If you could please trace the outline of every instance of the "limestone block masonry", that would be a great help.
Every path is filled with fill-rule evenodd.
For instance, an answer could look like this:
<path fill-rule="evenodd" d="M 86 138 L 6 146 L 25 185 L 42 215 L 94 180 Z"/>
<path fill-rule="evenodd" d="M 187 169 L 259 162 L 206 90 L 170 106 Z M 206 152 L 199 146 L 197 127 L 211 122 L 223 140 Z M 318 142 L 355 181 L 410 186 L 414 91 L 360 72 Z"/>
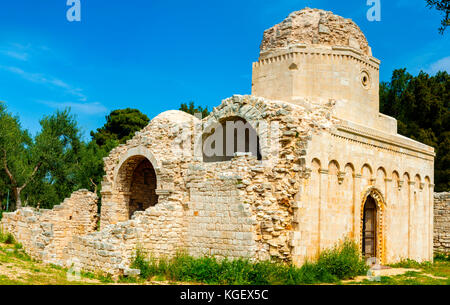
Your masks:
<path fill-rule="evenodd" d="M 382 264 L 394 263 L 407 258 L 422 261 L 433 259 L 433 238 L 434 148 L 397 134 L 397 120 L 379 113 L 379 61 L 373 57 L 365 36 L 354 22 L 325 11 L 309 8 L 293 13 L 284 21 L 264 33 L 259 60 L 253 64 L 252 95 L 235 95 L 222 101 L 207 117 L 201 119 L 180 111 L 167 111 L 158 115 L 130 140 L 112 150 L 104 160 L 105 175 L 102 182 L 102 205 L 100 215 L 100 228 L 97 228 L 96 196 L 86 191 L 79 191 L 61 205 L 50 211 L 23 210 L 3 215 L 2 228 L 14 234 L 34 258 L 67 266 L 76 263 L 82 269 L 89 271 L 103 271 L 115 275 L 130 274 L 129 266 L 138 247 L 158 257 L 175 255 L 180 249 L 193 256 L 214 255 L 219 258 L 247 258 L 253 260 L 275 260 L 298 265 L 317 258 L 320 252 L 349 237 L 358 242 L 362 256 L 378 259 Z M 440 248 L 448 246 L 447 235 L 439 233 L 437 239 Z M 447 232 L 448 220 L 439 218 L 438 230 Z M 208 149 L 215 150 L 216 154 L 211 156 Z M 234 129 L 227 130 L 229 122 Z"/>
<path fill-rule="evenodd" d="M 26 252 L 33 258 L 48 263 L 52 263 L 58 265 L 66 265 L 63 253 L 64 248 L 71 242 L 74 236 L 82 236 L 96 230 L 98 221 L 97 210 L 97 203 L 98 199 L 96 195 L 86 190 L 81 190 L 74 193 L 60 205 L 56 206 L 51 210 L 24 208 L 12 213 L 4 213 L 1 225 L 2 230 L 13 234 L 18 241 L 23 245 Z"/>
<path fill-rule="evenodd" d="M 450 253 L 450 195 L 449 191 L 444 193 L 435 193 L 434 198 L 434 248 L 435 252 L 444 253 Z"/>

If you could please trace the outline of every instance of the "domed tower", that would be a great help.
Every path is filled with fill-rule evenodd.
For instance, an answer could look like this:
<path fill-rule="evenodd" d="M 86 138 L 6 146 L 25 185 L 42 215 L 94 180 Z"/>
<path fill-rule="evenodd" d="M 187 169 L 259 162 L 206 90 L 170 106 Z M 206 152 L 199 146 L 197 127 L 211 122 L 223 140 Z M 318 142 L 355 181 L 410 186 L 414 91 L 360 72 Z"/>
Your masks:
<path fill-rule="evenodd" d="M 310 103 L 321 103 L 325 104 L 332 100 L 336 102 L 334 115 L 339 118 L 391 133 L 396 133 L 396 120 L 392 118 L 379 114 L 379 69 L 380 61 L 373 57 L 367 41 L 361 30 L 352 20 L 343 18 L 327 11 L 306 8 L 292 13 L 284 21 L 265 31 L 261 46 L 259 62 L 253 63 L 252 95 L 304 105 Z"/>

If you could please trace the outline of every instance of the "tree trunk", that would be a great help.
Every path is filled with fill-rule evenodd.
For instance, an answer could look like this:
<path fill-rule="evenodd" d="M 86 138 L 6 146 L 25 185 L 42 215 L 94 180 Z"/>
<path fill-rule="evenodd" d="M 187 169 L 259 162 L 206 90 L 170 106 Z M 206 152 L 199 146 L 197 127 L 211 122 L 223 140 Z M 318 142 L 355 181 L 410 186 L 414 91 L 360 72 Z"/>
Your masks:
<path fill-rule="evenodd" d="M 22 208 L 22 204 L 20 196 L 21 192 L 28 184 L 33 179 L 35 175 L 41 166 L 43 164 L 40 162 L 36 165 L 31 175 L 24 184 L 20 187 L 17 184 L 17 182 L 13 175 L 9 169 L 7 162 L 7 154 L 6 150 L 3 150 L 4 154 L 3 158 L 4 164 L 4 168 L 13 186 L 13 190 L 16 200 L 16 210 Z"/>
<path fill-rule="evenodd" d="M 14 187 L 13 191 L 16 199 L 16 210 L 21 209 L 22 207 L 22 203 L 20 195 L 21 191 L 21 189 L 17 187 Z"/>

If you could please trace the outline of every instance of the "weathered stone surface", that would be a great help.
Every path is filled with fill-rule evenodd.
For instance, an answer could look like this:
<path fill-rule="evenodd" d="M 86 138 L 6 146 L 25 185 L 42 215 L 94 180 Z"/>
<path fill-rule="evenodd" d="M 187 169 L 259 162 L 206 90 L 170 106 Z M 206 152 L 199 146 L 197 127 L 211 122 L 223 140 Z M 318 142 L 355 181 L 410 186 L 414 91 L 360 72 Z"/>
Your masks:
<path fill-rule="evenodd" d="M 332 12 L 316 9 L 305 8 L 305 9 L 291 13 L 283 22 L 265 31 L 261 47 L 262 52 L 267 50 L 286 47 L 290 45 L 301 44 L 317 44 L 331 46 L 350 46 L 355 47 L 363 52 L 367 55 L 371 55 L 368 43 L 364 35 L 358 26 L 351 20 L 333 14 Z"/>
<path fill-rule="evenodd" d="M 449 191 L 444 193 L 438 193 L 434 194 L 434 251 L 442 253 L 450 253 L 450 195 Z"/>
<path fill-rule="evenodd" d="M 46 262 L 61 265 L 64 259 L 63 250 L 74 236 L 81 236 L 96 230 L 98 218 L 97 213 L 97 196 L 86 190 L 81 190 L 74 193 L 60 205 L 56 206 L 56 209 L 41 211 L 29 208 L 25 208 L 12 213 L 4 213 L 1 223 L 2 229 L 13 234 L 18 241 L 23 244 L 25 251 L 33 258 Z"/>

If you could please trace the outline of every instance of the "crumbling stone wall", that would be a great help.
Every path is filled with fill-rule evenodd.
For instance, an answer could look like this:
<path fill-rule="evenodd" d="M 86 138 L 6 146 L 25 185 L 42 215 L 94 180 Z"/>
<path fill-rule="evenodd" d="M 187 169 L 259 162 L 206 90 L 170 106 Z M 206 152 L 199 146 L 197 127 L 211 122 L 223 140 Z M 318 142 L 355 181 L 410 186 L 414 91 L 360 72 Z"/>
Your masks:
<path fill-rule="evenodd" d="M 305 9 L 291 13 L 283 22 L 265 31 L 260 51 L 264 51 L 276 48 L 284 47 L 301 43 L 330 46 L 349 46 L 360 50 L 367 55 L 371 55 L 371 51 L 367 41 L 364 35 L 358 26 L 351 19 L 347 19 L 336 15 L 331 12 L 322 10 L 305 8 Z"/>
<path fill-rule="evenodd" d="M 435 193 L 434 196 L 434 251 L 441 253 L 450 253 L 450 192 L 445 192 L 443 193 Z"/>
<path fill-rule="evenodd" d="M 38 210 L 31 208 L 24 208 L 11 213 L 4 213 L 1 224 L 2 230 L 9 232 L 23 245 L 25 250 L 32 258 L 46 262 L 60 265 L 64 265 L 63 250 L 67 244 L 71 241 L 74 236 L 81 236 L 96 230 L 98 218 L 97 213 L 97 202 L 98 200 L 97 195 L 86 190 L 80 190 L 75 192 L 60 205 L 55 206 L 52 210 Z"/>
<path fill-rule="evenodd" d="M 155 172 L 156 184 L 155 194 L 158 198 L 158 202 L 171 201 L 182 203 L 187 201 L 187 196 L 183 174 L 187 167 L 193 159 L 192 151 L 188 148 L 193 144 L 192 136 L 194 125 L 200 121 L 193 116 L 180 111 L 167 111 L 154 118 L 149 125 L 139 132 L 130 140 L 126 144 L 120 145 L 111 151 L 109 156 L 104 159 L 105 175 L 102 184 L 102 196 L 101 227 L 103 228 L 108 225 L 126 221 L 130 218 L 129 208 L 130 196 L 136 196 L 130 189 L 130 184 L 133 180 L 133 173 L 139 163 L 146 159 L 150 162 Z M 187 154 L 183 154 L 183 149 L 187 149 Z"/>
<path fill-rule="evenodd" d="M 181 205 L 170 202 L 160 202 L 158 205 L 150 207 L 145 211 L 139 211 L 134 214 L 131 220 L 106 226 L 103 230 L 82 236 L 76 236 L 67 246 L 64 250 L 64 257 L 68 268 L 72 264 L 83 270 L 94 272 L 99 271 L 103 271 L 115 275 L 126 273 L 130 265 L 133 256 L 138 248 L 142 249 L 156 257 L 173 255 L 179 250 L 184 250 L 184 240 L 186 229 L 183 216 L 183 209 Z"/>
<path fill-rule="evenodd" d="M 155 256 L 172 256 L 179 250 L 185 250 L 192 256 L 214 255 L 227 258 L 275 259 L 291 262 L 292 239 L 296 224 L 294 219 L 296 195 L 303 173 L 304 162 L 302 158 L 307 140 L 318 130 L 327 130 L 332 126 L 333 120 L 330 115 L 330 108 L 314 105 L 309 108 L 248 96 L 237 96 L 222 101 L 202 123 L 203 131 L 227 117 L 241 117 L 251 124 L 260 135 L 262 160 L 248 153 L 236 153 L 232 160 L 225 162 L 204 163 L 201 156 L 177 156 L 173 149 L 178 146 L 189 146 L 195 151 L 194 139 L 176 137 L 177 124 L 167 119 L 174 114 L 158 116 L 145 130 L 152 130 L 152 136 L 161 140 L 166 149 L 159 151 L 161 145 L 154 147 L 143 135 L 145 131 L 138 134 L 125 145 L 117 148 L 105 162 L 105 187 L 111 181 L 110 189 L 120 190 L 115 194 L 110 192 L 112 200 L 120 200 L 121 188 L 132 180 L 134 171 L 146 157 L 155 167 L 156 178 L 164 180 L 156 182 L 160 197 L 158 203 L 143 212 L 135 212 L 129 220 L 104 225 L 101 231 L 74 238 L 64 250 L 66 262 L 78 264 L 81 269 L 92 271 L 101 270 L 114 274 L 125 273 L 137 248 L 141 248 Z M 176 146 L 167 141 L 180 141 Z M 110 206 L 105 210 L 114 211 L 114 206 Z M 129 161 L 121 164 L 120 159 Z M 162 140 L 159 134 L 165 135 Z"/>
<path fill-rule="evenodd" d="M 215 251 L 215 255 L 233 257 L 237 254 L 262 260 L 273 259 L 292 262 L 292 244 L 297 224 L 294 218 L 297 196 L 304 172 L 304 156 L 307 141 L 315 132 L 329 130 L 336 121 L 331 116 L 332 103 L 325 106 L 311 104 L 309 108 L 257 97 L 236 95 L 223 101 L 204 121 L 204 130 L 219 123 L 223 119 L 229 117 L 239 117 L 245 119 L 257 132 L 260 138 L 262 161 L 258 161 L 256 156 L 239 153 L 229 162 L 207 163 L 198 163 L 191 168 L 186 185 L 190 191 L 189 224 L 200 222 L 199 228 L 208 228 L 213 232 L 212 236 L 207 233 L 197 232 L 195 226 L 194 232 L 188 231 L 187 238 L 199 234 L 200 239 L 211 241 L 203 250 Z M 202 216 L 201 207 L 205 209 Z"/>
<path fill-rule="evenodd" d="M 189 253 L 194 256 L 214 255 L 219 258 L 254 258 L 256 253 L 255 228 L 256 221 L 253 215 L 249 204 L 243 202 L 242 195 L 238 187 L 241 179 L 239 175 L 229 170 L 240 164 L 246 163 L 245 157 L 235 158 L 230 162 L 224 162 L 214 166 L 194 165 L 190 167 L 187 176 L 187 184 L 190 191 L 190 200 L 187 211 L 187 226 L 186 245 Z"/>

